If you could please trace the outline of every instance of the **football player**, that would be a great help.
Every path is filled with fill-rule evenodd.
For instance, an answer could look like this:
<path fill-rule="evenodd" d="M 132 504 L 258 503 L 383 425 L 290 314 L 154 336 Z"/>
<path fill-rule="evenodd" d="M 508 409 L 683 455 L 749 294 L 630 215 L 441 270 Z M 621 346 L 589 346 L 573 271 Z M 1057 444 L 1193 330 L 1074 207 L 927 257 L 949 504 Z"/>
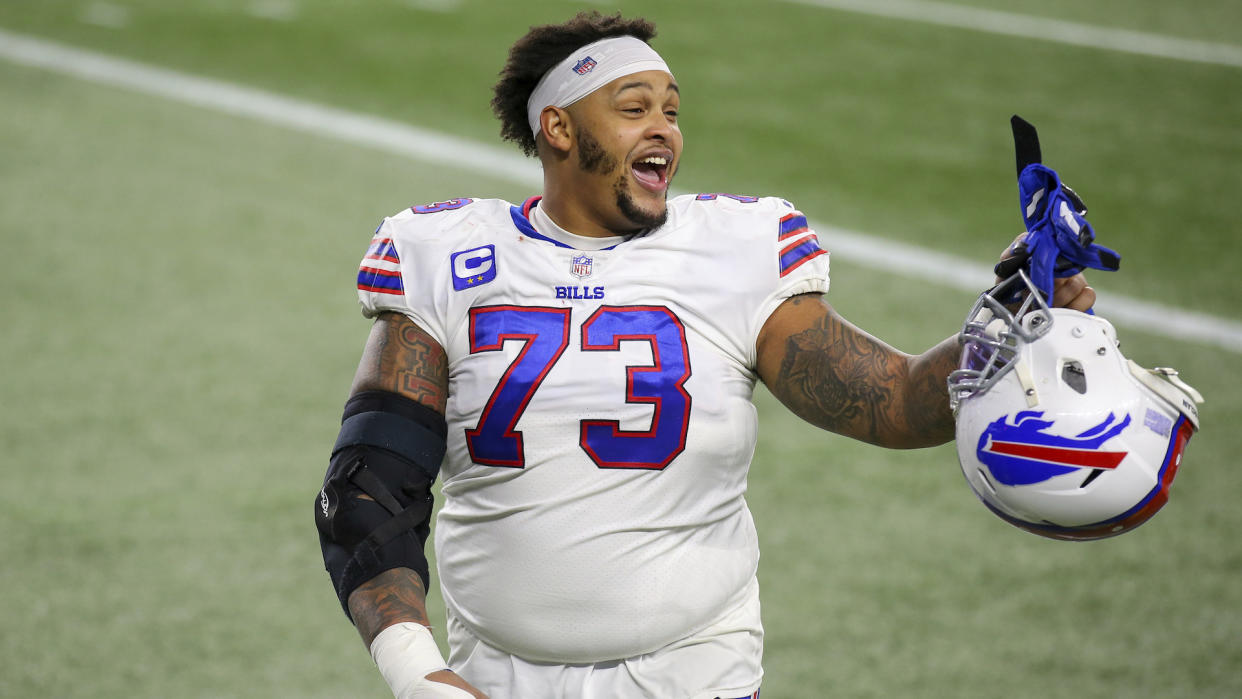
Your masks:
<path fill-rule="evenodd" d="M 757 696 L 762 679 L 757 537 L 743 494 L 758 429 L 752 393 L 758 380 L 796 414 L 816 426 L 878 445 L 907 449 L 945 443 L 955 435 L 945 385 L 960 352 L 954 337 L 917 356 L 901 353 L 847 322 L 827 303 L 828 255 L 802 213 L 784 199 L 708 194 L 667 197 L 683 155 L 679 83 L 649 43 L 656 31 L 649 21 L 584 13 L 563 24 L 535 27 L 513 46 L 493 99 L 504 137 L 543 163 L 543 193 L 522 203 L 466 198 L 413 207 L 383 220 L 357 275 L 363 314 L 376 319 L 355 377 L 325 483 L 314 504 L 325 560 L 343 607 L 397 697 L 739 698 Z M 430 531 L 431 483 L 441 477 L 444 502 L 434 527 L 438 578 L 447 607 L 450 658 L 443 660 L 430 634 L 423 598 L 431 579 L 423 547 Z M 1078 276 L 1059 281 L 1055 304 L 1088 309 L 1095 293 Z"/>

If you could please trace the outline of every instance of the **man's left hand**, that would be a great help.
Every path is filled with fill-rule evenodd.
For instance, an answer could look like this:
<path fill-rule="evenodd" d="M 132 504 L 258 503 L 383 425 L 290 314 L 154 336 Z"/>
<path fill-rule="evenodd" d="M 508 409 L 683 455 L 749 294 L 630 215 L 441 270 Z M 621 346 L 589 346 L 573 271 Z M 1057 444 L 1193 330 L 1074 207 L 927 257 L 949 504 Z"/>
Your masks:
<path fill-rule="evenodd" d="M 1096 297 L 1094 289 L 1088 285 L 1082 272 L 1069 277 L 1054 279 L 1054 291 L 1051 303 L 1052 307 L 1063 307 L 1082 312 L 1086 312 L 1093 307 Z M 1003 253 L 999 259 L 1004 260 L 1014 256 L 1019 245 L 1024 241 L 1027 234 L 1023 231 Z"/>
<path fill-rule="evenodd" d="M 1085 312 L 1093 307 L 1096 299 L 1096 294 L 1092 287 L 1088 285 L 1084 275 L 1080 273 L 1070 277 L 1059 278 L 1054 281 L 1054 294 L 1052 306 L 1069 308 L 1078 311 Z"/>

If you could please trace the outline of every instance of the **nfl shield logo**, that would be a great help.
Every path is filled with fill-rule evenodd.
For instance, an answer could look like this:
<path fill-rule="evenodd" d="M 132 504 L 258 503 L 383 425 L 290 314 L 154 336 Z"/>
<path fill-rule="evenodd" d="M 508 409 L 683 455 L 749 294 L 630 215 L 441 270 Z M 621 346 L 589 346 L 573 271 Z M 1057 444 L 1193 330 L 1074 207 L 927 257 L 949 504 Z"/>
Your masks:
<path fill-rule="evenodd" d="M 598 63 L 589 55 L 575 64 L 573 70 L 580 75 L 587 75 Z"/>
<path fill-rule="evenodd" d="M 589 277 L 592 273 L 593 261 L 591 257 L 584 255 L 580 255 L 571 258 L 571 274 L 576 277 L 581 278 Z"/>

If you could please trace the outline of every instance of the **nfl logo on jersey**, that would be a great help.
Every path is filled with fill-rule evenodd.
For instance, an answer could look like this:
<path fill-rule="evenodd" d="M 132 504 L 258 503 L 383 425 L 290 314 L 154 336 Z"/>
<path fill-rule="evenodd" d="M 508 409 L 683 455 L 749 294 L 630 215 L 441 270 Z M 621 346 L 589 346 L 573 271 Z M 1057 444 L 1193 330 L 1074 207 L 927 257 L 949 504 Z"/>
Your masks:
<path fill-rule="evenodd" d="M 593 262 L 592 258 L 586 255 L 579 255 L 571 258 L 571 274 L 578 278 L 585 278 L 591 276 L 592 272 Z"/>
<path fill-rule="evenodd" d="M 595 60 L 589 56 L 587 56 L 575 64 L 573 70 L 580 75 L 586 75 L 598 64 Z"/>

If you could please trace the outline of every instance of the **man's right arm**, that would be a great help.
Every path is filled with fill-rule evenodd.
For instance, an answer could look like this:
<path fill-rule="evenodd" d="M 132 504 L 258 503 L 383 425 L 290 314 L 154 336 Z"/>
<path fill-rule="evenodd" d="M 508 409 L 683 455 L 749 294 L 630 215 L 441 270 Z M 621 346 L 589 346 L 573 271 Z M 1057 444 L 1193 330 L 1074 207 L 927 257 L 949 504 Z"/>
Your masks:
<path fill-rule="evenodd" d="M 351 395 L 370 390 L 389 391 L 413 400 L 443 414 L 447 399 L 447 356 L 438 343 L 406 316 L 398 313 L 386 312 L 379 315 L 374 324 L 351 388 Z"/>
<path fill-rule="evenodd" d="M 440 345 L 406 316 L 390 312 L 380 314 L 373 325 L 350 390 L 351 396 L 367 391 L 387 391 L 403 396 L 428 407 L 443 415 L 447 398 L 447 357 Z M 410 621 L 429 626 L 425 605 L 425 590 L 421 579 L 412 569 L 400 568 L 382 573 L 363 584 L 350 595 L 348 605 L 356 627 L 368 649 L 380 631 L 393 624 Z"/>
<path fill-rule="evenodd" d="M 387 312 L 379 315 L 374 323 L 350 391 L 351 397 L 367 392 L 387 392 L 415 402 L 443 417 L 447 398 L 447 357 L 443 348 L 404 314 Z M 426 588 L 418 573 L 409 568 L 393 568 L 380 573 L 360 585 L 349 595 L 347 603 L 351 617 L 365 645 L 370 649 L 378 635 L 386 629 L 400 623 L 411 622 L 426 627 L 430 626 L 425 603 Z M 444 670 L 426 674 L 426 679 L 460 688 L 477 697 L 485 696 L 451 671 Z"/>

